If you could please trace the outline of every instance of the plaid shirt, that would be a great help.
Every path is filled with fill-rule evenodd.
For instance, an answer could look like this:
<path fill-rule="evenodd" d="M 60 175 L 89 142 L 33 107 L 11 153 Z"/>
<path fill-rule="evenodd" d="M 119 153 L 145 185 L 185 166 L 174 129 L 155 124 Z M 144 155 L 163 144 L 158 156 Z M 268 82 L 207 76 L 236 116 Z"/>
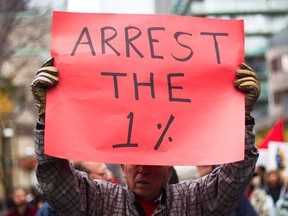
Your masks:
<path fill-rule="evenodd" d="M 37 170 L 37 178 L 44 197 L 53 208 L 55 208 L 60 215 L 75 216 L 96 216 L 127 215 L 132 216 L 145 215 L 139 203 L 135 202 L 134 194 L 128 189 L 120 185 L 111 183 L 101 180 L 92 181 L 86 173 L 75 170 L 73 166 L 68 160 L 52 157 L 44 154 L 44 130 L 34 129 L 38 165 Z M 254 173 L 256 163 L 258 156 L 258 152 L 254 145 L 253 125 L 246 125 L 245 160 L 220 166 L 207 176 L 195 181 L 189 181 L 167 186 L 163 191 L 160 202 L 153 215 L 162 216 L 181 216 L 186 215 L 193 216 L 208 215 L 230 215 L 231 211 L 238 201 L 245 190 Z"/>

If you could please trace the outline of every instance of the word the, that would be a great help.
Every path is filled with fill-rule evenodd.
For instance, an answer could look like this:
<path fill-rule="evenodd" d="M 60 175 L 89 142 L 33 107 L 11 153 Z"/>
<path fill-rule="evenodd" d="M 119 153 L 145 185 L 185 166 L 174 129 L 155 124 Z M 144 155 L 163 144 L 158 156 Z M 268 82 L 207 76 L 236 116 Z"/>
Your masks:
<path fill-rule="evenodd" d="M 182 102 L 191 103 L 191 99 L 185 98 L 179 98 L 173 97 L 173 89 L 183 89 L 183 87 L 181 86 L 176 86 L 172 85 L 172 78 L 175 77 L 184 77 L 184 73 L 171 73 L 167 75 L 167 82 L 168 96 L 168 100 L 171 102 Z M 139 100 L 139 86 L 145 86 L 150 87 L 151 93 L 151 98 L 156 98 L 155 93 L 154 78 L 154 74 L 150 72 L 150 78 L 149 82 L 138 82 L 136 73 L 133 73 L 133 80 L 135 95 L 135 100 Z M 126 77 L 128 73 L 116 72 L 101 72 L 102 77 L 103 76 L 110 76 L 113 78 L 114 90 L 114 96 L 115 98 L 119 98 L 118 78 L 121 77 Z"/>

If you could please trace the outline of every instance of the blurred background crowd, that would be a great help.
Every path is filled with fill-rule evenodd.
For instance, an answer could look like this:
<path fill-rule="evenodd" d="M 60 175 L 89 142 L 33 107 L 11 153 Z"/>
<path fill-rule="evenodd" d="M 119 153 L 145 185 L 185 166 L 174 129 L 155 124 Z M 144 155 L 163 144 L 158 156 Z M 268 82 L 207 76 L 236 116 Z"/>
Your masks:
<path fill-rule="evenodd" d="M 158 14 L 168 14 L 229 19 L 243 19 L 245 27 L 245 62 L 255 70 L 261 82 L 261 95 L 252 114 L 255 118 L 256 145 L 260 148 L 260 157 L 255 172 L 255 176 L 248 187 L 245 195 L 258 215 L 276 215 L 277 206 L 288 210 L 288 182 L 287 178 L 288 136 L 287 120 L 288 116 L 288 0 L 282 0 L 170 0 L 83 0 L 79 1 L 75 0 L 0 0 L 0 143 L 0 210 L 4 216 L 8 210 L 12 210 L 16 207 L 29 205 L 37 209 L 44 203 L 36 187 L 37 183 L 35 175 L 36 160 L 34 150 L 33 131 L 36 120 L 36 111 L 30 90 L 30 85 L 35 73 L 39 68 L 50 56 L 50 47 L 52 11 L 56 10 L 61 11 L 109 13 Z M 91 175 L 98 175 L 97 179 L 105 179 L 120 184 L 125 184 L 117 164 L 85 165 Z M 206 174 L 201 174 L 201 170 L 210 172 L 216 167 L 210 166 L 197 167 L 193 166 L 175 166 L 174 175 L 170 183 L 194 179 Z M 104 168 L 105 172 L 99 172 L 100 167 Z M 277 215 L 287 215 L 288 213 L 282 214 L 278 212 Z M 78 166 L 80 162 L 75 162 L 75 166 Z M 18 207 L 23 211 L 24 207 Z"/>
<path fill-rule="evenodd" d="M 283 175 L 283 169 L 266 170 L 265 166 L 259 165 L 255 168 L 255 173 L 253 178 L 242 197 L 241 200 L 235 208 L 231 216 L 257 216 L 274 216 L 279 215 L 283 216 L 288 215 L 288 177 Z M 5 204 L 3 199 L 1 205 L 6 208 L 0 215 L 14 216 L 18 215 L 31 216 L 52 216 L 57 215 L 51 207 L 45 202 L 36 186 L 32 186 L 28 188 L 17 186 L 13 190 L 7 199 Z M 95 180 L 104 180 L 125 186 L 125 180 L 122 178 L 120 165 L 114 164 L 109 164 L 94 162 L 85 162 L 73 161 L 75 168 L 86 173 Z M 193 166 L 179 167 L 175 166 L 170 178 L 169 184 L 173 184 L 189 180 L 195 180 L 198 178 L 206 176 L 217 169 L 218 165 Z"/>

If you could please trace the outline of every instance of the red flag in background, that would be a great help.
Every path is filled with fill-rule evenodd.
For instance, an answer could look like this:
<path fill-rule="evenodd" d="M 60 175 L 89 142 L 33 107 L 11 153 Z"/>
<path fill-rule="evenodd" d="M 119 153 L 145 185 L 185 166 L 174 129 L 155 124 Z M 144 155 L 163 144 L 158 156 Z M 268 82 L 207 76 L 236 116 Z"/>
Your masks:
<path fill-rule="evenodd" d="M 270 131 L 266 137 L 258 146 L 259 149 L 268 149 L 268 144 L 271 140 L 272 141 L 284 142 L 284 121 L 282 117 L 275 123 L 275 124 L 273 128 Z"/>

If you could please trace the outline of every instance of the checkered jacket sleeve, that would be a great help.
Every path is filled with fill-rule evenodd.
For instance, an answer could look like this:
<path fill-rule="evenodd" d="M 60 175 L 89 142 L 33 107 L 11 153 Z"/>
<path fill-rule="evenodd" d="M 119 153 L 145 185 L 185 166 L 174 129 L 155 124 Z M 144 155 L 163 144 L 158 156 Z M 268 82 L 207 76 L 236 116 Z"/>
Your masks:
<path fill-rule="evenodd" d="M 97 215 L 101 216 L 105 215 L 109 216 L 114 215 L 127 215 L 131 216 L 141 215 L 137 210 L 134 204 L 135 202 L 134 194 L 124 187 L 104 181 L 94 181 L 88 177 L 86 173 L 75 170 L 73 166 L 68 160 L 52 157 L 44 154 L 44 130 L 38 130 L 34 130 L 38 166 L 36 171 L 38 182 L 44 197 L 47 201 L 60 215 L 74 216 L 89 215 L 87 216 Z M 173 185 L 169 185 L 165 190 L 165 202 L 161 202 L 153 214 L 159 216 L 163 215 L 172 216 L 193 215 L 197 216 L 202 215 L 229 215 L 231 210 L 236 204 L 245 190 L 253 175 L 258 156 L 258 152 L 254 145 L 254 135 L 252 132 L 253 126 L 247 125 L 246 130 L 245 160 L 220 166 L 209 175 L 196 181 L 188 181 Z"/>

